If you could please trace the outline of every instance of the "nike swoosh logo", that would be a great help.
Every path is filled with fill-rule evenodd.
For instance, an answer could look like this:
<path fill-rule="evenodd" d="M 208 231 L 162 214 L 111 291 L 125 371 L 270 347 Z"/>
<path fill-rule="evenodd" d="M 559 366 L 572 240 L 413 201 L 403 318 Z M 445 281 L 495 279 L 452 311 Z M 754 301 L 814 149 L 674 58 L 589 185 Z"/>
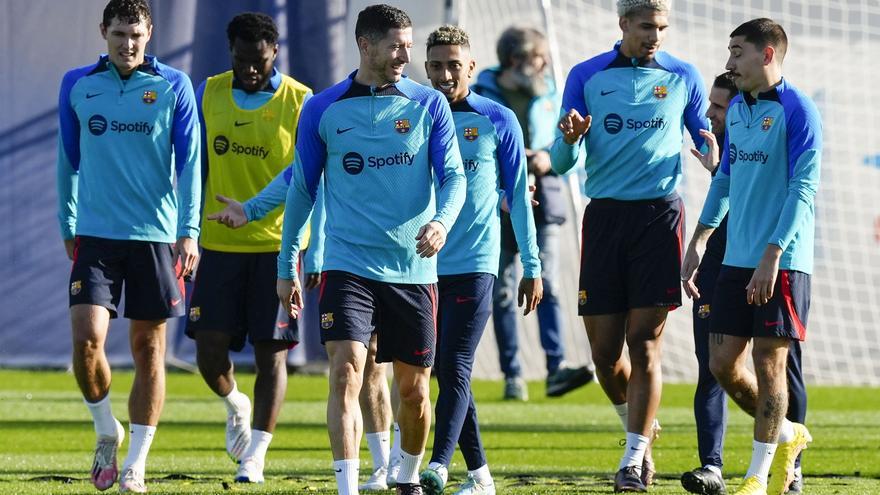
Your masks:
<path fill-rule="evenodd" d="M 86 99 L 90 99 L 101 95 L 104 93 L 100 93 L 90 94 L 88 93 L 85 95 Z"/>
<path fill-rule="evenodd" d="M 414 355 L 419 356 L 423 356 L 429 353 L 430 351 L 430 349 L 425 349 L 421 351 L 414 351 Z"/>
<path fill-rule="evenodd" d="M 181 300 L 179 297 L 178 299 L 174 299 L 170 301 L 171 306 L 173 307 L 178 305 L 181 301 Z"/>
<path fill-rule="evenodd" d="M 335 472 L 339 473 L 343 472 L 342 471 L 341 467 L 340 469 L 336 469 Z"/>
<path fill-rule="evenodd" d="M 618 90 L 611 90 L 607 91 L 603 90 L 599 92 L 601 96 L 605 96 L 613 93 L 617 91 Z"/>
<path fill-rule="evenodd" d="M 354 127 L 350 127 L 350 128 L 343 129 L 337 128 L 336 131 L 337 135 L 342 134 L 351 130 L 355 128 Z"/>
<path fill-rule="evenodd" d="M 765 327 L 773 327 L 782 325 L 784 323 L 781 321 L 765 321 L 764 323 Z"/>
<path fill-rule="evenodd" d="M 289 323 L 285 322 L 280 322 L 282 323 L 278 323 L 277 328 L 282 329 L 287 328 L 289 325 Z"/>
<path fill-rule="evenodd" d="M 253 122 L 251 121 L 245 122 L 241 122 L 235 121 L 234 124 L 235 127 L 238 127 L 250 124 Z"/>
<path fill-rule="evenodd" d="M 475 301 L 477 297 L 471 297 L 457 296 L 455 301 L 459 304 Z"/>
<path fill-rule="evenodd" d="M 736 122 L 731 122 L 730 125 L 731 127 L 736 125 L 741 121 L 734 121 Z"/>

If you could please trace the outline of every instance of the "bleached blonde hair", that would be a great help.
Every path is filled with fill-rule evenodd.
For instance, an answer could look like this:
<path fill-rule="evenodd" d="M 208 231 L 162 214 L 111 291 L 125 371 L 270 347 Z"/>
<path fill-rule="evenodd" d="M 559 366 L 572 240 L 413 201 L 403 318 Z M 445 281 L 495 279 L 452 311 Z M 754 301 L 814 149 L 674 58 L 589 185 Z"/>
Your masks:
<path fill-rule="evenodd" d="M 641 10 L 653 10 L 667 12 L 670 10 L 670 0 L 618 0 L 617 4 L 618 16 L 623 17 L 629 15 L 634 12 Z"/>

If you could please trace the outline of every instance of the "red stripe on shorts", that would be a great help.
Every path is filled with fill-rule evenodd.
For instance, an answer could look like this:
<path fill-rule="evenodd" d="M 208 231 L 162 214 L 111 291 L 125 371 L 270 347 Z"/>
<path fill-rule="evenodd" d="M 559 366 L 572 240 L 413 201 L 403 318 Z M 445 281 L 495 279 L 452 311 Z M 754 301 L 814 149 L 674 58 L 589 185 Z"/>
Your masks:
<path fill-rule="evenodd" d="M 806 329 L 802 322 L 797 314 L 792 295 L 791 287 L 790 274 L 787 270 L 780 271 L 782 295 L 788 314 L 791 319 L 801 341 L 805 340 L 806 333 Z"/>

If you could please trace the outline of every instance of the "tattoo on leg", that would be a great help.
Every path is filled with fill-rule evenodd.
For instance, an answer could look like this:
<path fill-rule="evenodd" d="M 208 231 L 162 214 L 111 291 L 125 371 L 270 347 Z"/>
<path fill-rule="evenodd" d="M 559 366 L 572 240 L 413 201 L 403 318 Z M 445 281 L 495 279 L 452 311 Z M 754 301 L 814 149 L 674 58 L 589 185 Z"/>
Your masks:
<path fill-rule="evenodd" d="M 786 393 L 777 393 L 768 397 L 765 403 L 763 413 L 764 418 L 769 420 L 767 424 L 767 429 L 768 435 L 772 438 L 778 437 L 780 427 L 780 423 L 784 412 L 783 404 L 786 400 Z"/>

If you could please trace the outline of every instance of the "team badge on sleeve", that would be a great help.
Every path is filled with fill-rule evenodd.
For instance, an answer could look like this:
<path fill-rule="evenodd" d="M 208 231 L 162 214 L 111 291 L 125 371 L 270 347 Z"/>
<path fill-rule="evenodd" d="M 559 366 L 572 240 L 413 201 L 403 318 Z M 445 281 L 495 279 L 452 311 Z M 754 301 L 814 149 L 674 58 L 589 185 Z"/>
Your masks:
<path fill-rule="evenodd" d="M 334 317 L 333 313 L 325 313 L 321 315 L 321 329 L 328 329 L 332 327 L 334 323 Z"/>
<path fill-rule="evenodd" d="M 586 304 L 587 300 L 587 291 L 585 290 L 580 290 L 578 294 L 578 305 L 582 305 Z"/>
<path fill-rule="evenodd" d="M 659 99 L 663 99 L 667 97 L 668 93 L 668 91 L 666 86 L 654 86 L 653 93 L 655 97 Z"/>
<path fill-rule="evenodd" d="M 699 318 L 704 319 L 708 318 L 710 314 L 710 304 L 703 304 L 698 307 L 698 312 L 697 314 Z"/>
<path fill-rule="evenodd" d="M 772 125 L 774 121 L 773 117 L 764 117 L 762 123 L 761 129 L 764 131 L 768 131 Z"/>
<path fill-rule="evenodd" d="M 200 307 L 196 306 L 198 307 L 191 307 L 189 313 L 189 319 L 194 322 L 199 320 L 201 315 L 200 314 Z"/>
<path fill-rule="evenodd" d="M 82 288 L 82 283 L 81 279 L 76 281 L 72 282 L 70 288 L 70 294 L 74 296 L 78 295 L 81 292 Z"/>
<path fill-rule="evenodd" d="M 405 134 L 409 132 L 411 127 L 409 119 L 396 119 L 395 122 L 395 129 L 398 133 Z"/>
<path fill-rule="evenodd" d="M 157 92 L 154 90 L 146 90 L 143 94 L 142 99 L 145 104 L 153 104 L 157 99 Z"/>
<path fill-rule="evenodd" d="M 479 137 L 478 128 L 474 127 L 464 127 L 464 136 L 465 140 L 470 141 L 474 141 Z"/>

